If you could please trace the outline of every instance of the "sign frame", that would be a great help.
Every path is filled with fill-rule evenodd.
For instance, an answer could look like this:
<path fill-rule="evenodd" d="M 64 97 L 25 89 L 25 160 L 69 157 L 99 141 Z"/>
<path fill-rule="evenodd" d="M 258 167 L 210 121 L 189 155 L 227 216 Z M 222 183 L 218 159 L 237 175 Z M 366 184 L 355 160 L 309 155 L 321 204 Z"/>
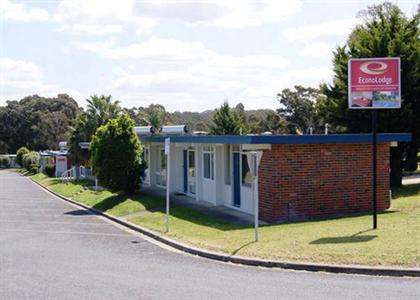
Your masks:
<path fill-rule="evenodd" d="M 365 109 L 369 110 L 384 109 L 386 110 L 391 109 L 400 109 L 401 107 L 402 98 L 401 91 L 401 61 L 400 57 L 375 57 L 373 58 L 352 58 L 348 60 L 348 109 L 361 110 Z M 352 90 L 351 92 L 352 86 L 352 71 L 351 69 L 352 61 L 374 61 L 377 60 L 397 60 L 398 64 L 398 91 L 399 97 L 398 106 L 396 107 L 386 107 L 382 106 L 376 107 L 372 106 L 366 107 L 353 107 L 351 106 L 352 102 L 351 100 Z"/>

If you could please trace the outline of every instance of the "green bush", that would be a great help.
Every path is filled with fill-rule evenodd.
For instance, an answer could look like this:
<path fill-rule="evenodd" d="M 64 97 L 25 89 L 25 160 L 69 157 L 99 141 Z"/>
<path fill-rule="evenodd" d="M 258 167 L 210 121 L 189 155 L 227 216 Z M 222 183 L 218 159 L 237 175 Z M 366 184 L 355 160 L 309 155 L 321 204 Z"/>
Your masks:
<path fill-rule="evenodd" d="M 139 185 L 140 181 L 141 161 L 140 157 L 142 152 L 142 147 L 140 142 L 134 129 L 134 122 L 127 114 L 123 114 L 114 119 L 109 120 L 106 124 L 98 128 L 92 139 L 91 147 L 92 163 L 96 175 L 101 184 L 113 191 L 124 191 L 132 194 Z"/>
<path fill-rule="evenodd" d="M 30 172 L 28 173 L 35 175 L 33 174 L 38 174 L 39 172 L 39 166 L 37 165 L 31 165 L 28 171 Z"/>
<path fill-rule="evenodd" d="M 23 166 L 26 170 L 31 171 L 31 169 L 35 168 L 35 167 L 39 169 L 40 156 L 38 152 L 32 151 L 23 156 Z"/>
<path fill-rule="evenodd" d="M 0 156 L 0 168 L 6 168 L 10 167 L 11 161 L 9 157 L 5 156 Z"/>
<path fill-rule="evenodd" d="M 30 151 L 29 149 L 25 147 L 22 147 L 18 149 L 16 153 L 16 161 L 19 165 L 20 167 L 24 167 L 23 164 L 23 156 L 29 153 Z"/>
<path fill-rule="evenodd" d="M 46 165 L 44 169 L 44 173 L 49 177 L 54 177 L 55 175 L 55 165 Z"/>

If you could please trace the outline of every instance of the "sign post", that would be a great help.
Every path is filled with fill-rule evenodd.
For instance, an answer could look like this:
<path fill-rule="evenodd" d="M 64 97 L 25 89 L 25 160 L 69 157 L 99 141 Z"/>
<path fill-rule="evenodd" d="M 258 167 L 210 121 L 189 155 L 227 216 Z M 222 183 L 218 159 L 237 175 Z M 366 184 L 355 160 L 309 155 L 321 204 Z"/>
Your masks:
<path fill-rule="evenodd" d="M 252 177 L 252 194 L 254 205 L 254 219 L 255 237 L 255 241 L 259 241 L 259 206 L 258 183 L 258 168 L 262 155 L 262 151 L 255 151 L 247 153 L 247 159 L 250 170 Z"/>
<path fill-rule="evenodd" d="M 165 148 L 164 150 L 167 157 L 166 170 L 166 216 L 165 221 L 166 229 L 165 233 L 169 232 L 169 220 L 170 200 L 170 138 L 166 138 L 165 141 Z"/>
<path fill-rule="evenodd" d="M 348 104 L 350 109 L 372 109 L 372 201 L 373 229 L 377 229 L 377 109 L 393 109 L 401 107 L 401 94 L 400 71 L 400 58 L 362 58 L 360 59 L 350 59 L 348 63 Z"/>
<path fill-rule="evenodd" d="M 375 109 L 373 110 L 372 111 L 372 148 L 373 166 L 372 164 L 373 170 L 373 199 L 372 203 L 373 207 L 372 206 L 373 216 L 373 229 L 377 229 L 377 148 L 377 110 Z"/>

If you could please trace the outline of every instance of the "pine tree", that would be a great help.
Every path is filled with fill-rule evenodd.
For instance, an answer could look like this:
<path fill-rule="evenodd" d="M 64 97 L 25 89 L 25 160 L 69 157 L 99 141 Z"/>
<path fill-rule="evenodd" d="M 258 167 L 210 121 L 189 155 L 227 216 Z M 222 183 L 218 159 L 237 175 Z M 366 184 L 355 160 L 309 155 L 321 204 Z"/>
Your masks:
<path fill-rule="evenodd" d="M 241 132 L 241 124 L 237 115 L 236 112 L 232 111 L 232 110 L 227 102 L 225 102 L 215 113 L 213 117 L 212 123 L 210 126 L 210 133 L 214 135 L 239 135 Z"/>

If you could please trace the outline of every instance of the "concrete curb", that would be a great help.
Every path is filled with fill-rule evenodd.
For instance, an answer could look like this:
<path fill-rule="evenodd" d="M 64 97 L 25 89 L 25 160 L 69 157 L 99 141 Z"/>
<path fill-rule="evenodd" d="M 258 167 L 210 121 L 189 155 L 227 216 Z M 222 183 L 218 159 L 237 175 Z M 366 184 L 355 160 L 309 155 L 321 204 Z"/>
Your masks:
<path fill-rule="evenodd" d="M 267 260 L 237 256 L 233 256 L 193 247 L 169 238 L 145 228 L 131 223 L 80 203 L 59 194 L 51 190 L 30 178 L 29 179 L 33 182 L 45 190 L 64 200 L 89 211 L 94 214 L 99 215 L 130 229 L 138 232 L 176 249 L 190 254 L 219 261 L 251 266 L 306 271 L 352 274 L 367 275 L 401 277 L 405 276 L 412 277 L 420 277 L 420 269 L 408 268 L 371 267 L 367 266 L 345 265 L 339 265 L 312 263 L 302 263 L 282 261 L 277 261 Z"/>

